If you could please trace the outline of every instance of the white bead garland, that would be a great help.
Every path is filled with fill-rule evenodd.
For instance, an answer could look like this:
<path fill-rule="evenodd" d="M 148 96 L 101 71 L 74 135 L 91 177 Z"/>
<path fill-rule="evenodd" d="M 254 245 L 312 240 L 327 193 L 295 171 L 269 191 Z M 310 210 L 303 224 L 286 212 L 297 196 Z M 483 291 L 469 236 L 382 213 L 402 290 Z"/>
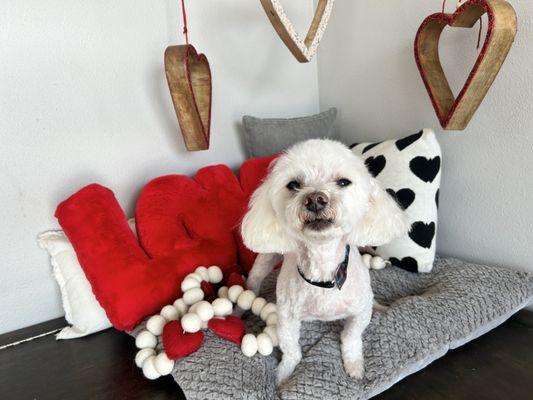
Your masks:
<path fill-rule="evenodd" d="M 161 335 L 163 331 L 164 326 L 167 322 L 167 320 L 161 315 L 154 315 L 148 319 L 146 325 L 146 329 L 151 333 L 156 336 Z"/>
<path fill-rule="evenodd" d="M 169 359 L 165 351 L 157 353 L 156 348 L 158 341 L 157 336 L 161 335 L 165 325 L 168 321 L 181 320 L 181 326 L 185 332 L 194 333 L 206 328 L 209 320 L 213 318 L 222 318 L 232 314 L 235 304 L 244 311 L 250 310 L 267 324 L 264 329 L 257 337 L 251 333 L 244 335 L 241 344 L 241 350 L 245 356 L 251 357 L 258 353 L 262 355 L 270 355 L 279 342 L 277 332 L 277 315 L 275 303 L 268 303 L 263 297 L 257 297 L 253 291 L 244 289 L 241 285 L 234 285 L 229 288 L 225 286 L 220 287 L 218 291 L 218 298 L 211 303 L 203 299 L 205 295 L 201 287 L 201 282 L 205 281 L 215 284 L 220 283 L 223 278 L 222 270 L 217 266 L 204 267 L 199 265 L 194 272 L 187 275 L 181 285 L 183 296 L 170 305 L 163 307 L 160 313 L 150 317 L 146 323 L 146 330 L 141 331 L 136 338 L 136 346 L 139 350 L 135 357 L 135 364 L 142 370 L 145 377 L 152 380 L 171 373 L 174 368 L 175 361 Z"/>
<path fill-rule="evenodd" d="M 135 364 L 141 369 L 144 362 L 148 357 L 156 355 L 156 351 L 152 348 L 145 348 L 143 349 L 142 349 L 136 354 L 135 359 Z"/>

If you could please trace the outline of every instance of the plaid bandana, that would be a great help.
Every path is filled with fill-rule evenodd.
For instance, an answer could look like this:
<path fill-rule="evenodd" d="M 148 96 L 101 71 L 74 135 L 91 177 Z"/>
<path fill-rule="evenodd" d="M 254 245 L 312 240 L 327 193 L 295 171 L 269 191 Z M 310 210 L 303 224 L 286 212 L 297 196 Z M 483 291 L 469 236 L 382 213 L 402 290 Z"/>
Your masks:
<path fill-rule="evenodd" d="M 335 275 L 334 279 L 331 281 L 325 281 L 319 282 L 313 281 L 305 277 L 301 271 L 298 266 L 298 271 L 303 279 L 310 284 L 322 288 L 328 288 L 328 289 L 336 287 L 340 290 L 345 282 L 347 277 L 347 268 L 349 263 L 350 245 L 346 245 L 345 257 L 343 261 L 338 266 Z"/>

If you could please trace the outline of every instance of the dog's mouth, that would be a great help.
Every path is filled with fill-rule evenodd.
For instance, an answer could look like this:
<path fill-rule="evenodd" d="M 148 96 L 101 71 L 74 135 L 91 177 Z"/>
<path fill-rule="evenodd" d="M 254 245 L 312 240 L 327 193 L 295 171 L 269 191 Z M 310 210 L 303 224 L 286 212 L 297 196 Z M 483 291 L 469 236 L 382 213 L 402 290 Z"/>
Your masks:
<path fill-rule="evenodd" d="M 307 229 L 314 231 L 322 231 L 332 226 L 334 221 L 331 219 L 320 218 L 316 218 L 316 219 L 306 221 L 304 224 L 304 228 Z"/>

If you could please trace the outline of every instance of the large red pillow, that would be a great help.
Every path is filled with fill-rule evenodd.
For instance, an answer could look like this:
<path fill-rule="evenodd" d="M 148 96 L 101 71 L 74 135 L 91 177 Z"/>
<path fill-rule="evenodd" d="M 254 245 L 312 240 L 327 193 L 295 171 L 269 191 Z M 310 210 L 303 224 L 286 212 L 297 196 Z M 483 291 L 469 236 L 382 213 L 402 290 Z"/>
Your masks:
<path fill-rule="evenodd" d="M 243 247 L 238 231 L 238 227 L 249 198 L 264 176 L 272 159 L 271 157 L 246 161 L 240 169 L 240 182 L 229 168 L 222 165 L 203 168 L 192 179 L 184 176 L 174 175 L 157 178 L 146 185 L 138 200 L 135 214 L 139 243 L 128 227 L 126 218 L 111 190 L 96 184 L 88 185 L 60 204 L 56 211 L 56 216 L 77 253 L 80 263 L 91 285 L 96 297 L 106 312 L 112 324 L 119 329 L 132 329 L 146 316 L 155 313 L 181 295 L 180 286 L 182 279 L 199 265 L 218 265 L 226 272 L 232 271 L 239 260 L 249 270 L 255 255 Z"/>

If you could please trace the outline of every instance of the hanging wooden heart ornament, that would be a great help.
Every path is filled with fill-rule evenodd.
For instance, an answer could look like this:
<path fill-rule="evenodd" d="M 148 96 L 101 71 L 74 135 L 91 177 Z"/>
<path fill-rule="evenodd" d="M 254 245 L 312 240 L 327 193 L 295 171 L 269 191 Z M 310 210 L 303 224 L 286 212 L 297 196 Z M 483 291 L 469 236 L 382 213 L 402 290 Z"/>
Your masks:
<path fill-rule="evenodd" d="M 209 148 L 211 113 L 212 85 L 209 62 L 204 54 L 198 54 L 192 44 L 171 46 L 166 49 L 164 58 L 166 76 L 175 110 L 187 150 L 192 151 L 205 150 Z"/>
<path fill-rule="evenodd" d="M 513 43 L 516 34 L 517 26 L 516 14 L 512 6 L 504 0 L 469 0 L 462 4 L 453 14 L 439 13 L 431 15 L 424 20 L 416 35 L 414 50 L 417 65 L 441 125 L 445 130 L 464 130 L 488 91 L 499 71 Z M 440 61 L 438 49 L 440 36 L 446 26 L 455 27 L 471 28 L 485 13 L 488 18 L 488 26 L 485 41 L 476 62 L 459 94 L 456 98 L 451 90 Z"/>
<path fill-rule="evenodd" d="M 334 0 L 319 0 L 311 25 L 304 40 L 301 39 L 290 20 L 287 16 L 279 0 L 260 0 L 262 5 L 274 28 L 284 43 L 299 62 L 304 63 L 309 62 L 316 53 L 318 46 L 327 26 L 333 6 Z"/>

